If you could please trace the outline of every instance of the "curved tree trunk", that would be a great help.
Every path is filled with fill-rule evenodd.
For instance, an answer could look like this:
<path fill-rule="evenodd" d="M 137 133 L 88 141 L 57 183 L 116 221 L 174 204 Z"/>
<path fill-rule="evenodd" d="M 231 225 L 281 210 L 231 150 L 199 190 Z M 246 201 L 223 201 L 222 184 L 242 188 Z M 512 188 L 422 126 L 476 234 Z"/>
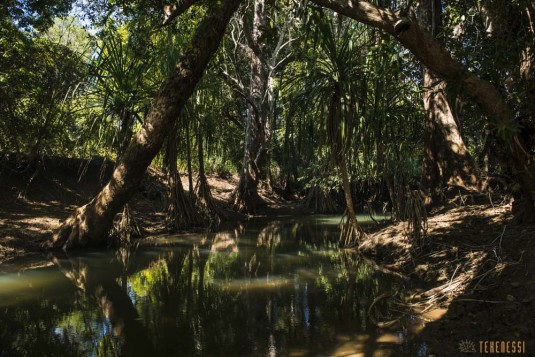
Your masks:
<path fill-rule="evenodd" d="M 428 113 L 425 125 L 425 143 L 423 169 L 423 188 L 433 196 L 436 191 L 448 185 L 460 186 L 469 190 L 478 189 L 479 174 L 463 140 L 455 117 L 446 93 L 447 83 L 434 74 L 428 67 L 422 66 L 423 85 L 424 89 L 423 94 L 424 109 Z M 442 27 L 442 8 L 441 0 L 421 1 L 418 8 L 420 25 L 436 38 Z"/>
<path fill-rule="evenodd" d="M 187 50 L 178 64 L 175 71 L 162 85 L 152 107 L 147 116 L 141 129 L 137 132 L 117 166 L 109 182 L 91 202 L 77 209 L 62 225 L 51 241 L 51 247 L 67 249 L 71 247 L 104 244 L 108 241 L 108 234 L 115 216 L 132 197 L 144 175 L 147 168 L 162 146 L 166 136 L 201 77 L 207 65 L 219 46 L 229 20 L 242 0 L 224 0 L 219 2 L 211 2 L 206 16 L 200 23 Z"/>
<path fill-rule="evenodd" d="M 498 89 L 491 83 L 476 76 L 457 60 L 453 59 L 447 50 L 428 32 L 410 19 L 403 19 L 395 12 L 378 7 L 367 1 L 345 0 L 311 0 L 317 5 L 329 8 L 341 14 L 373 27 L 379 28 L 392 35 L 406 48 L 412 52 L 422 63 L 443 80 L 461 85 L 468 96 L 472 98 L 489 120 L 491 128 L 499 139 L 505 153 L 501 159 L 503 167 L 511 167 L 514 176 L 521 186 L 525 201 L 530 208 L 529 212 L 535 212 L 533 205 L 535 201 L 535 160 L 526 148 L 520 137 L 515 131 L 517 125 L 514 120 L 514 112 Z M 503 128 L 509 135 L 497 135 L 497 128 Z M 403 21 L 404 27 L 397 26 Z"/>

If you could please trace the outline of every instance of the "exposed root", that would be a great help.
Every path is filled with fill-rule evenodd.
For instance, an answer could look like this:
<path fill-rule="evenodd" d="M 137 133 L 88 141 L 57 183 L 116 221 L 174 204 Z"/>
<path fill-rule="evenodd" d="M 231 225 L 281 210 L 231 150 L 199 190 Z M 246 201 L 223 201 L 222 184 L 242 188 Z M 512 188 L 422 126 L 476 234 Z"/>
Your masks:
<path fill-rule="evenodd" d="M 346 208 L 346 210 L 341 220 L 340 225 L 341 232 L 339 241 L 339 245 L 345 248 L 349 248 L 358 246 L 361 241 L 366 237 L 366 234 L 357 222 L 356 217 L 352 216 Z"/>
<path fill-rule="evenodd" d="M 424 245 L 428 227 L 427 213 L 424 202 L 425 197 L 421 190 L 412 190 L 408 192 L 405 207 L 405 217 L 407 220 L 407 225 L 405 231 L 405 235 L 414 241 L 413 247 L 420 248 Z"/>
<path fill-rule="evenodd" d="M 207 224 L 204 215 L 200 214 L 192 202 L 186 195 L 184 191 L 180 180 L 178 177 L 174 177 L 174 179 L 170 179 L 170 188 L 168 206 L 166 213 L 166 224 L 171 231 L 179 231 L 185 228 L 203 226 Z"/>
<path fill-rule="evenodd" d="M 231 196 L 231 202 L 232 206 L 235 211 L 247 214 L 255 214 L 259 206 L 264 203 L 261 197 L 259 196 L 256 185 L 251 177 L 247 178 L 245 173 L 241 175 L 238 185 L 234 191 Z"/>
<path fill-rule="evenodd" d="M 108 232 L 113 221 L 109 220 L 102 216 L 96 216 L 94 210 L 93 201 L 77 209 L 68 219 L 66 219 L 62 224 L 57 232 L 46 245 L 46 248 L 53 249 L 61 249 L 66 250 L 71 248 L 84 247 L 91 244 L 96 245 L 101 245 L 106 242 L 108 236 Z"/>
<path fill-rule="evenodd" d="M 325 190 L 319 186 L 315 186 L 310 188 L 303 202 L 304 207 L 311 209 L 316 213 L 329 214 L 338 212 L 338 208 L 337 208 L 335 203 L 328 191 Z"/>
<path fill-rule="evenodd" d="M 111 237 L 115 237 L 118 242 L 131 242 L 131 238 L 136 237 L 142 237 L 142 231 L 137 221 L 133 215 L 130 209 L 128 204 L 124 206 L 122 213 L 118 214 L 114 222 L 113 227 L 111 231 Z"/>
<path fill-rule="evenodd" d="M 194 191 L 197 199 L 197 204 L 204 214 L 209 220 L 211 226 L 215 226 L 219 225 L 224 217 L 224 213 L 216 204 L 212 196 L 210 188 L 205 175 L 199 175 Z"/>

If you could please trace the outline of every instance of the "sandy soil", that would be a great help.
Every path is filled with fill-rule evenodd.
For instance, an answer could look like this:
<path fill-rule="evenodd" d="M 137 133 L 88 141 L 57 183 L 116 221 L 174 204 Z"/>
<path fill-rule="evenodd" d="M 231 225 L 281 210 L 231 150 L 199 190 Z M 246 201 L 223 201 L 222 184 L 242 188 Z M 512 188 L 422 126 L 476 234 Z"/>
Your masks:
<path fill-rule="evenodd" d="M 88 202 L 102 187 L 111 173 L 112 163 L 102 166 L 102 162 L 97 162 L 85 167 L 82 160 L 64 159 L 53 159 L 46 162 L 38 172 L 17 172 L 9 168 L 0 169 L 0 263 L 17 257 L 42 251 L 42 244 L 47 241 L 74 209 Z M 156 170 L 150 169 L 137 192 L 129 204 L 145 235 L 163 234 L 167 232 L 163 222 L 166 205 L 165 175 Z M 225 211 L 228 220 L 247 219 L 244 215 L 231 211 L 228 205 L 231 194 L 238 182 L 238 175 L 222 178 L 211 174 L 207 179 L 217 204 Z M 260 195 L 266 203 L 259 208 L 258 216 L 303 213 L 307 211 L 296 201 L 287 201 L 261 188 Z M 187 175 L 182 174 L 181 178 L 185 191 L 189 190 Z M 81 168 L 85 168 L 83 175 Z"/>

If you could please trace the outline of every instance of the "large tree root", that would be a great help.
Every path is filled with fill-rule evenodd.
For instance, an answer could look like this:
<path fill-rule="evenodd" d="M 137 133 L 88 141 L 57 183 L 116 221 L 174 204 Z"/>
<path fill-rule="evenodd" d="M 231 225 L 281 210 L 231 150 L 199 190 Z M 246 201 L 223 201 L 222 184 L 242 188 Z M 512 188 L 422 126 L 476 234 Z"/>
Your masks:
<path fill-rule="evenodd" d="M 246 180 L 240 179 L 238 187 L 234 191 L 231 196 L 231 203 L 234 210 L 241 213 L 250 214 L 255 214 L 259 206 L 261 206 L 264 202 L 259 195 L 255 185 L 254 187 L 247 187 Z"/>
<path fill-rule="evenodd" d="M 59 229 L 50 242 L 47 243 L 47 247 L 51 249 L 59 249 L 68 250 L 66 249 L 85 247 L 91 245 L 103 245 L 107 240 L 109 231 L 113 223 L 113 219 L 107 219 L 107 217 L 97 215 L 94 210 L 94 204 L 93 201 L 77 209 L 69 218 L 64 221 Z"/>

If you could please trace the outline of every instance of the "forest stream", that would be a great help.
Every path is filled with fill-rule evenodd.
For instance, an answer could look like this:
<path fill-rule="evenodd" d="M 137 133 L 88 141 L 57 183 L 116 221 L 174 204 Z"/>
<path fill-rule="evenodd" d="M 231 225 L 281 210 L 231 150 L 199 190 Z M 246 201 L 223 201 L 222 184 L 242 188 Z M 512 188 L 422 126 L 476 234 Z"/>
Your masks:
<path fill-rule="evenodd" d="M 154 246 L 121 248 L 116 251 L 93 251 L 71 256 L 50 255 L 48 262 L 37 266 L 27 263 L 4 264 L 0 273 L 0 330 L 5 332 L 0 341 L 0 356 L 23 355 L 70 356 L 78 355 L 101 356 L 243 355 L 282 356 L 330 355 L 387 356 L 428 356 L 427 344 L 409 339 L 412 331 L 421 329 L 424 321 L 411 314 L 390 328 L 379 329 L 371 321 L 377 319 L 392 319 L 395 310 L 386 302 L 377 304 L 373 312 L 375 319 L 369 317 L 369 305 L 383 294 L 405 288 L 405 281 L 379 271 L 355 253 L 337 248 L 339 216 L 316 216 L 305 218 L 255 219 L 231 229 L 209 234 L 185 234 L 166 237 L 164 245 L 153 240 Z"/>

